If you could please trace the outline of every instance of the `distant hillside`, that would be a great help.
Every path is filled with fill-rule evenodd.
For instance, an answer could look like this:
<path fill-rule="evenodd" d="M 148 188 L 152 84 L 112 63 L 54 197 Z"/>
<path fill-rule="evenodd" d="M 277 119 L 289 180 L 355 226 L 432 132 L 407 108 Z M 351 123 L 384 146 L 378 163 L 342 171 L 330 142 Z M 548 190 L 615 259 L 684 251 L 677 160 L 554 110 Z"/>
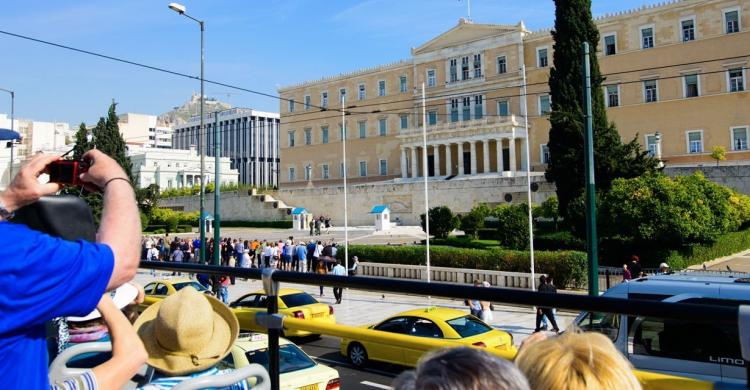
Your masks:
<path fill-rule="evenodd" d="M 176 107 L 171 111 L 162 114 L 158 117 L 159 121 L 163 123 L 167 126 L 173 127 L 185 123 L 190 117 L 199 115 L 200 107 L 200 94 L 193 93 L 189 101 L 178 107 Z M 205 98 L 204 113 L 207 113 L 218 110 L 224 110 L 234 107 L 229 104 L 221 102 L 213 98 L 209 98 Z"/>

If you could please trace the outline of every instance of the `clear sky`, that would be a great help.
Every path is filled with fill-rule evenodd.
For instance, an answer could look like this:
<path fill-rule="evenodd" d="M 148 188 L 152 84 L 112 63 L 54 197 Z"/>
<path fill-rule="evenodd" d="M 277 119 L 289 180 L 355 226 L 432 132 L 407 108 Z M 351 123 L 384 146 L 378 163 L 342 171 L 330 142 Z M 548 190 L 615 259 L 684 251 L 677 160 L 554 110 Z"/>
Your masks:
<path fill-rule="evenodd" d="M 467 0 L 183 0 L 189 14 L 205 21 L 205 78 L 275 95 L 277 87 L 408 58 L 410 48 L 420 45 L 456 25 L 459 18 L 467 15 Z M 111 100 L 118 101 L 118 112 L 161 114 L 186 101 L 192 92 L 199 91 L 199 81 L 144 69 L 0 34 L 0 87 L 16 91 L 16 117 L 45 121 L 65 121 L 76 127 L 81 121 L 91 124 L 104 115 Z M 198 77 L 200 56 L 198 24 L 167 9 L 169 1 L 149 0 L 3 0 L 0 16 L 0 30 L 126 59 Z M 530 30 L 553 27 L 554 5 L 553 0 L 471 0 L 471 19 L 478 23 L 515 24 L 522 20 Z M 206 94 L 234 105 L 268 111 L 279 111 L 278 100 L 206 84 Z M 640 7 L 656 0 L 593 0 L 594 15 Z M 0 94 L 0 113 L 10 113 L 10 98 Z"/>

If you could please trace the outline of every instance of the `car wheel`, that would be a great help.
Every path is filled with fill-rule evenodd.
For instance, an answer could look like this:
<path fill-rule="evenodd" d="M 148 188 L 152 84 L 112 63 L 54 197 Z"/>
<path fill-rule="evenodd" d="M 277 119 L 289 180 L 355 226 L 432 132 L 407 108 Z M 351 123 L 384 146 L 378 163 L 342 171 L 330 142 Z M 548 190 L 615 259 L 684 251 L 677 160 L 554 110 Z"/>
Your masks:
<path fill-rule="evenodd" d="M 358 367 L 362 367 L 367 363 L 368 357 L 367 353 L 365 349 L 361 344 L 357 343 L 352 343 L 348 349 L 348 356 L 352 364 Z"/>

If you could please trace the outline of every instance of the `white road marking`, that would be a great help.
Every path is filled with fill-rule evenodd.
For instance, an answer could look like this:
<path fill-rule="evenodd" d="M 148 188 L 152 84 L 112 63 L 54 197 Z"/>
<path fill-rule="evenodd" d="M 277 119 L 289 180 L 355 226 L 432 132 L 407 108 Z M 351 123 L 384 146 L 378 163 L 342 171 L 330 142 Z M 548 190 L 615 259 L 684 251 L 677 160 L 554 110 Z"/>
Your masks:
<path fill-rule="evenodd" d="M 363 371 L 374 373 L 381 375 L 390 377 L 394 377 L 395 373 L 369 368 L 358 368 L 351 364 L 344 362 L 336 360 L 318 357 L 312 356 L 317 360 L 332 364 L 335 364 Z"/>
<path fill-rule="evenodd" d="M 388 390 L 392 389 L 392 387 L 376 383 L 367 381 L 362 381 L 361 384 L 377 388 L 384 389 L 388 389 Z"/>

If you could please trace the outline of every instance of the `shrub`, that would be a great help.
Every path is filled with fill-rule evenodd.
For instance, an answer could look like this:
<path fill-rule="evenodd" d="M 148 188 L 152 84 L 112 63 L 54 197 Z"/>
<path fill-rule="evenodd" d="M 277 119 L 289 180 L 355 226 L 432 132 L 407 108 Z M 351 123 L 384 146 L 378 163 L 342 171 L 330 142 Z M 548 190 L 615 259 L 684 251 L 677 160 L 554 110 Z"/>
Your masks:
<path fill-rule="evenodd" d="M 149 218 L 145 213 L 141 212 L 139 213 L 141 224 L 141 229 L 144 231 L 148 228 L 149 224 Z"/>
<path fill-rule="evenodd" d="M 493 212 L 494 216 L 498 219 L 498 225 L 497 232 L 499 241 L 502 246 L 511 249 L 521 250 L 528 248 L 529 239 L 528 210 L 526 204 L 512 205 L 503 204 L 497 207 Z"/>
<path fill-rule="evenodd" d="M 540 206 L 534 209 L 535 213 L 534 218 L 544 218 L 553 221 L 554 225 L 554 229 L 557 230 L 557 226 L 559 218 L 559 214 L 558 210 L 559 204 L 557 197 L 553 196 L 543 201 Z"/>
<path fill-rule="evenodd" d="M 695 245 L 679 250 L 675 250 L 671 251 L 665 261 L 674 269 L 681 269 L 689 266 L 703 263 L 717 258 L 726 256 L 743 251 L 750 248 L 750 229 L 746 229 L 741 231 L 728 233 L 721 236 L 713 243 L 708 245 Z"/>
<path fill-rule="evenodd" d="M 179 220 L 177 216 L 178 215 L 172 215 L 168 216 L 166 220 L 166 230 L 168 233 L 177 232 L 177 228 Z"/>
<path fill-rule="evenodd" d="M 570 231 L 560 231 L 558 232 L 537 234 L 535 232 L 534 241 L 534 246 L 535 250 L 585 250 L 585 242 L 572 234 Z"/>
<path fill-rule="evenodd" d="M 499 249 L 495 248 L 486 250 L 443 247 L 437 246 L 431 248 L 431 266 L 444 267 L 478 269 L 518 272 L 530 272 L 529 252 Z M 587 262 L 585 253 L 573 251 L 535 251 L 535 271 L 554 275 L 560 286 L 581 287 L 586 284 L 586 272 Z M 349 256 L 358 256 L 360 261 L 396 264 L 425 265 L 425 246 L 394 246 L 350 245 L 349 250 Z M 338 258 L 343 260 L 344 251 L 340 250 L 337 254 Z"/>
<path fill-rule="evenodd" d="M 429 218 L 430 229 L 429 234 L 438 238 L 446 238 L 449 234 L 451 232 L 459 226 L 459 220 L 447 206 L 439 206 L 429 209 Z M 426 231 L 425 213 L 420 215 L 422 229 Z"/>
<path fill-rule="evenodd" d="M 485 219 L 491 214 L 491 209 L 486 204 L 482 203 L 481 204 L 474 206 L 470 212 L 465 214 L 460 217 L 460 228 L 469 236 L 476 239 L 477 237 L 477 230 L 484 227 Z"/>

